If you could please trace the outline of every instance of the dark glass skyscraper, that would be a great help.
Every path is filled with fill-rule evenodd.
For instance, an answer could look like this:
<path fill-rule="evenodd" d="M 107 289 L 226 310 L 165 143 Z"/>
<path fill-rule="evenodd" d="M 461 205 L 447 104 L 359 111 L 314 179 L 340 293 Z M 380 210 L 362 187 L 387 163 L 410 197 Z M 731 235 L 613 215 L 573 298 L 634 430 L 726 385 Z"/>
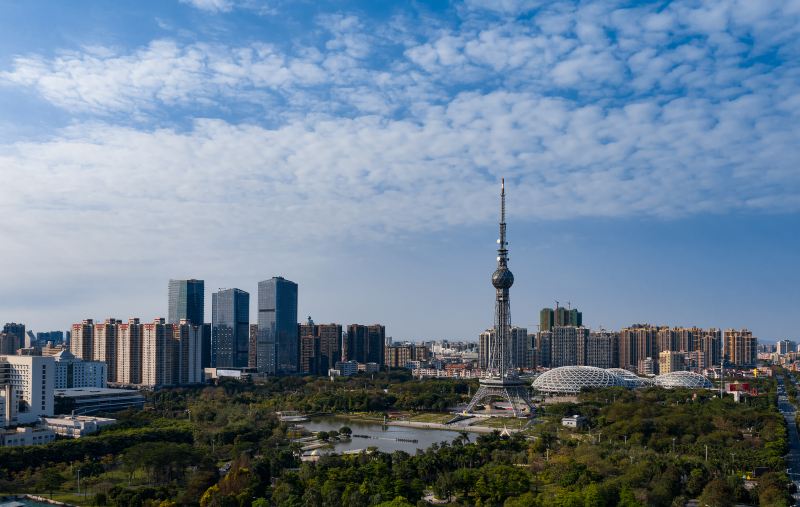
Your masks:
<path fill-rule="evenodd" d="M 257 368 L 260 373 L 273 374 L 290 374 L 299 371 L 299 342 L 297 316 L 298 307 L 298 284 L 280 277 L 275 277 L 258 283 L 258 323 Z"/>
<path fill-rule="evenodd" d="M 249 293 L 235 288 L 233 289 L 224 289 L 212 295 L 212 328 L 211 361 L 213 367 L 248 367 L 249 315 Z"/>
<path fill-rule="evenodd" d="M 184 318 L 194 325 L 201 326 L 204 322 L 204 280 L 188 279 L 190 280 L 170 280 L 168 294 L 168 323 L 173 324 L 177 324 Z"/>

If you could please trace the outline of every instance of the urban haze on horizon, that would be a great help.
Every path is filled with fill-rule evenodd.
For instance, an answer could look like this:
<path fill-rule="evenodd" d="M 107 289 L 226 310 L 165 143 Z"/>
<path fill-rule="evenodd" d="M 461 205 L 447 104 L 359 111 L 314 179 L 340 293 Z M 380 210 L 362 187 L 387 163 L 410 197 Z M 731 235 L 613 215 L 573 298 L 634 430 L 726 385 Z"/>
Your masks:
<path fill-rule="evenodd" d="M 254 2 L 188 0 L 137 9 L 135 2 L 120 2 L 112 12 L 45 2 L 0 7 L 0 238 L 0 322 L 23 322 L 33 331 L 65 330 L 83 319 L 168 317 L 166 292 L 169 279 L 204 279 L 206 316 L 217 288 L 238 288 L 250 293 L 250 323 L 256 323 L 258 282 L 280 275 L 298 284 L 298 321 L 381 324 L 395 340 L 473 340 L 491 324 L 499 178 L 506 177 L 512 287 L 511 323 L 535 331 L 541 308 L 568 304 L 581 310 L 587 327 L 614 330 L 633 324 L 751 329 L 761 343 L 800 338 L 792 321 L 800 302 L 800 80 L 800 15 L 790 2 L 699 5 L 703 15 L 689 16 L 690 2 L 625 7 L 607 2 L 457 2 L 435 6 L 358 2 L 254 8 Z"/>

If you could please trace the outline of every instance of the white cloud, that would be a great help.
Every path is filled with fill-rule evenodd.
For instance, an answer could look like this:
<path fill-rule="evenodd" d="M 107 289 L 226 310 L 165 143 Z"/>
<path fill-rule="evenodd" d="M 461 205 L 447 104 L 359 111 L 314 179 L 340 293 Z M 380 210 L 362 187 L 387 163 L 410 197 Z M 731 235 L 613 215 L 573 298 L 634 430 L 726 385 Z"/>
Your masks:
<path fill-rule="evenodd" d="M 230 0 L 178 0 L 182 3 L 191 5 L 198 9 L 213 12 L 227 12 L 233 9 L 234 3 Z"/>
<path fill-rule="evenodd" d="M 467 19 L 461 27 L 402 27 L 383 39 L 368 21 L 344 14 L 316 18 L 327 34 L 318 44 L 285 50 L 263 41 L 240 46 L 160 40 L 126 54 L 98 46 L 47 57 L 32 55 L 15 58 L 13 68 L 0 75 L 5 84 L 30 87 L 47 100 L 67 110 L 106 115 L 132 112 L 140 117 L 175 106 L 189 106 L 188 120 L 215 106 L 255 104 L 281 119 L 268 127 L 200 119 L 188 133 L 104 124 L 81 124 L 49 141 L 3 146 L 0 171 L 15 178 L 0 193 L 8 206 L 32 202 L 27 225 L 51 214 L 53 205 L 65 209 L 58 219 L 78 222 L 95 213 L 99 222 L 111 217 L 126 227 L 167 228 L 179 242 L 180 231 L 196 229 L 201 223 L 221 238 L 236 237 L 230 226 L 253 209 L 276 220 L 262 224 L 264 235 L 289 234 L 280 225 L 292 221 L 317 234 L 346 236 L 356 229 L 384 235 L 429 229 L 437 224 L 466 224 L 489 217 L 493 207 L 474 204 L 473 198 L 486 190 L 487 176 L 510 175 L 524 203 L 515 212 L 528 217 L 651 215 L 671 216 L 750 208 L 784 210 L 797 208 L 797 126 L 799 95 L 796 38 L 798 13 L 787 2 L 771 8 L 719 8 L 719 4 L 674 2 L 658 13 L 651 6 L 621 10 L 612 3 L 548 3 L 537 6 L 506 1 L 502 12 L 533 11 L 532 19 Z M 745 34 L 757 50 L 788 54 L 771 63 L 749 61 L 752 55 L 740 47 Z M 127 222 L 120 203 L 138 207 L 143 199 L 149 206 Z M 396 52 L 391 59 L 375 49 L 388 45 Z M 448 196 L 445 203 L 429 198 L 439 191 Z M 669 36 L 680 42 L 665 45 Z"/>

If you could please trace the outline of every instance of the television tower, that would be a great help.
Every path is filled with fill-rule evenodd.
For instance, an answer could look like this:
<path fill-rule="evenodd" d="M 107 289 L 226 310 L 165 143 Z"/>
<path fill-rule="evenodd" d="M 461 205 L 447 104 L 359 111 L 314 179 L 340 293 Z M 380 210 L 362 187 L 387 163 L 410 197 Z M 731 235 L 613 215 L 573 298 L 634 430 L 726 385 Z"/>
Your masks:
<path fill-rule="evenodd" d="M 508 253 L 506 237 L 504 178 L 501 182 L 501 198 L 497 266 L 492 276 L 492 284 L 496 290 L 494 331 L 489 340 L 489 349 L 487 369 L 488 375 L 480 380 L 480 387 L 466 409 L 465 413 L 474 413 L 475 407 L 482 403 L 489 403 L 493 399 L 499 399 L 510 402 L 514 417 L 531 416 L 534 410 L 525 383 L 521 381 L 510 363 L 511 330 L 510 319 L 510 288 L 514 282 L 514 277 L 508 266 Z"/>

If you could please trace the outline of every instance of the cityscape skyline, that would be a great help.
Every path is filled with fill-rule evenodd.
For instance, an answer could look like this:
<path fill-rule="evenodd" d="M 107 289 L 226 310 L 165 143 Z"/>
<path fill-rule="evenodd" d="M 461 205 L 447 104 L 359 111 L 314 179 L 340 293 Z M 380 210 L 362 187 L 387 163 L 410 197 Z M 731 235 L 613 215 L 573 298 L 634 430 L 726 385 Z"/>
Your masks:
<path fill-rule="evenodd" d="M 800 237 L 800 170 L 798 86 L 800 14 L 790 1 L 729 3 L 683 1 L 624 4 L 602 1 L 394 3 L 356 1 L 307 3 L 187 2 L 116 2 L 113 10 L 83 3 L 29 2 L 3 5 L 0 26 L 0 232 L 6 242 L 0 257 L 0 319 L 26 322 L 34 330 L 64 329 L 82 318 L 168 317 L 161 292 L 166 279 L 201 277 L 209 289 L 234 286 L 256 295 L 256 281 L 280 274 L 304 287 L 297 312 L 321 322 L 385 322 L 391 335 L 408 339 L 452 338 L 474 340 L 492 322 L 485 272 L 490 269 L 495 210 L 489 193 L 504 175 L 510 192 L 515 284 L 511 323 L 534 330 L 539 309 L 570 301 L 585 312 L 587 326 L 617 329 L 638 322 L 687 326 L 749 328 L 764 342 L 799 338 L 791 317 L 800 303 Z"/>

